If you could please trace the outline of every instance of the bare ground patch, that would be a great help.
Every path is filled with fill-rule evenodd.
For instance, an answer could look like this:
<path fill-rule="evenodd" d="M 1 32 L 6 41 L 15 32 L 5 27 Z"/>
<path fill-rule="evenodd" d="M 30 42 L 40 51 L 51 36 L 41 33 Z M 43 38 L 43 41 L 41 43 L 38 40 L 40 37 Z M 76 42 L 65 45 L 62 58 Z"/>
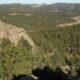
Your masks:
<path fill-rule="evenodd" d="M 74 16 L 76 17 L 71 17 L 71 19 L 75 20 L 75 22 L 67 23 L 65 23 L 57 25 L 57 27 L 66 27 L 75 25 L 80 24 L 80 16 Z"/>
<path fill-rule="evenodd" d="M 17 45 L 19 41 L 22 37 L 26 40 L 27 40 L 28 43 L 33 47 L 35 47 L 35 43 L 34 42 L 31 38 L 27 33 L 26 30 L 22 29 L 24 28 L 19 28 L 15 26 L 9 24 L 3 23 L 5 22 L 0 21 L 0 39 L 4 38 L 8 38 L 11 42 L 13 44 Z"/>

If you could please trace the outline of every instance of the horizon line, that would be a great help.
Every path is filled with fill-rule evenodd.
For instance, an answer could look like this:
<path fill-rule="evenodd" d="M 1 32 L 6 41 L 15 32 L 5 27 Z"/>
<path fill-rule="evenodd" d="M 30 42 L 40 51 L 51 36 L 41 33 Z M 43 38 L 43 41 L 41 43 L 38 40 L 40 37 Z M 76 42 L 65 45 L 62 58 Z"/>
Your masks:
<path fill-rule="evenodd" d="M 11 2 L 13 3 L 0 3 L 1 4 L 55 4 L 59 3 L 70 4 L 80 4 L 80 2 L 59 2 L 47 3 L 27 3 L 17 2 L 19 3 L 15 2 Z"/>

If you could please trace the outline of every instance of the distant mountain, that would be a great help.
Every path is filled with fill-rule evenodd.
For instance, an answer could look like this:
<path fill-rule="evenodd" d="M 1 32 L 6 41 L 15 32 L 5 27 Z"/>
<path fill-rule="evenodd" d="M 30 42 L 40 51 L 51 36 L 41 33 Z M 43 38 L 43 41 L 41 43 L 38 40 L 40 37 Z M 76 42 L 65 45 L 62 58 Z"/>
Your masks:
<path fill-rule="evenodd" d="M 40 7 L 44 9 L 50 8 L 62 10 L 69 8 L 67 9 L 73 9 L 77 7 L 78 9 L 80 6 L 80 4 L 76 3 L 55 3 L 48 5 L 44 5 Z"/>
<path fill-rule="evenodd" d="M 72 10 L 76 8 L 77 9 L 79 9 L 80 8 L 80 4 L 78 3 L 60 3 L 46 4 L 24 4 L 18 3 L 14 3 L 12 4 L 0 4 L 0 6 L 5 6 L 9 7 L 7 6 L 20 7 L 27 7 L 25 8 L 31 7 L 29 8 L 33 7 L 31 8 L 36 8 L 40 10 L 57 10 L 55 9 L 62 10 Z"/>

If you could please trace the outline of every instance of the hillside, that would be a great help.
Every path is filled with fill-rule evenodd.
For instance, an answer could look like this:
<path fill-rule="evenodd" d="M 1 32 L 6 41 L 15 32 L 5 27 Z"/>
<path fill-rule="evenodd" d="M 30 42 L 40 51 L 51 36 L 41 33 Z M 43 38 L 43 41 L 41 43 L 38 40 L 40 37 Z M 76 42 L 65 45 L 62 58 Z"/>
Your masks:
<path fill-rule="evenodd" d="M 54 77 L 52 79 L 57 80 L 59 80 L 55 78 L 56 75 L 57 77 L 59 73 L 63 74 L 60 76 L 62 76 L 60 80 L 76 80 L 76 75 L 77 77 L 80 72 L 80 4 L 76 3 L 75 4 L 67 3 L 57 3 L 53 4 L 49 4 L 51 5 L 45 4 L 4 4 L 0 4 L 0 80 L 12 80 L 13 75 L 17 76 L 22 75 L 28 75 L 33 76 L 33 74 L 41 80 L 48 80 L 52 78 L 51 77 L 51 75 L 49 79 L 48 78 L 40 77 L 42 74 L 39 76 L 38 73 L 36 75 L 35 70 L 38 69 L 44 73 L 46 70 L 46 72 L 50 71 Z M 63 77 L 66 76 L 67 76 L 67 78 Z M 60 72 L 58 71 L 59 69 L 60 71 Z"/>

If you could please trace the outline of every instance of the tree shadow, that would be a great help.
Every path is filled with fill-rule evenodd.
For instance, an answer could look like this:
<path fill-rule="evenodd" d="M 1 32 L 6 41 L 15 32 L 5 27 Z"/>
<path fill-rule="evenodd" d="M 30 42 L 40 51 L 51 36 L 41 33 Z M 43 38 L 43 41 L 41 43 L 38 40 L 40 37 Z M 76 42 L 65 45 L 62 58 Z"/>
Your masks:
<path fill-rule="evenodd" d="M 77 80 L 80 80 L 80 67 L 77 71 L 77 75 L 76 76 Z"/>
<path fill-rule="evenodd" d="M 58 66 L 56 69 L 57 70 L 54 70 L 50 68 L 47 66 L 46 66 L 42 69 L 38 68 L 34 70 L 32 70 L 32 74 L 38 78 L 38 80 L 69 80 L 68 75 L 63 72 Z M 21 75 L 15 76 L 14 74 L 13 79 L 10 80 L 36 80 L 32 77 L 27 75 Z"/>
<path fill-rule="evenodd" d="M 25 75 L 21 75 L 15 76 L 15 74 L 11 80 L 34 80 L 31 76 Z"/>
<path fill-rule="evenodd" d="M 33 75 L 39 78 L 39 80 L 69 80 L 68 77 L 68 75 L 63 72 L 58 66 L 54 72 L 51 68 L 50 68 L 47 66 L 45 66 L 44 69 L 42 69 L 38 68 L 32 71 Z"/>

